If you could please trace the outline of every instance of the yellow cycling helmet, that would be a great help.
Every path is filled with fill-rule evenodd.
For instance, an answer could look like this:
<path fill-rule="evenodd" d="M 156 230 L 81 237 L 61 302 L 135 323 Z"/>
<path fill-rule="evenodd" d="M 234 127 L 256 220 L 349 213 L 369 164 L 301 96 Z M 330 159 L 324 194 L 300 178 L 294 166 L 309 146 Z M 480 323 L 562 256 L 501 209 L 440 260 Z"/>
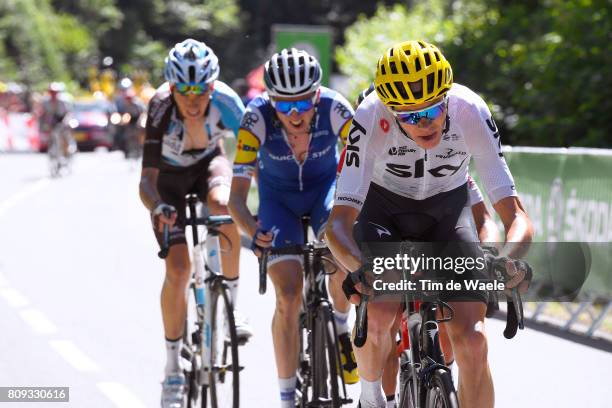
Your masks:
<path fill-rule="evenodd" d="M 443 95 L 451 88 L 453 81 L 452 69 L 449 63 L 436 46 L 423 41 L 407 41 L 395 45 L 387 50 L 383 56 L 379 59 L 374 83 L 376 91 L 381 101 L 388 106 L 403 106 L 424 103 Z M 416 91 L 410 88 L 410 83 L 420 83 L 420 90 Z"/>

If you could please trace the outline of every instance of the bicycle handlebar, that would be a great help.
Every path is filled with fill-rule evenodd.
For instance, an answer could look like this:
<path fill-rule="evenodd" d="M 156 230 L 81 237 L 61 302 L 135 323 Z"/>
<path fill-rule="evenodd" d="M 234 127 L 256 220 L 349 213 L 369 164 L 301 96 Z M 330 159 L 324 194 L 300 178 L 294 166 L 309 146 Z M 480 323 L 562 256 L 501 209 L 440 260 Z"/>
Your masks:
<path fill-rule="evenodd" d="M 269 255 L 302 255 L 306 253 L 327 253 L 329 250 L 326 244 L 317 242 L 310 242 L 302 245 L 294 245 L 278 248 L 265 248 L 261 249 L 262 255 L 258 258 L 259 262 L 259 293 L 263 295 L 266 293 L 267 287 L 267 281 L 266 277 L 267 269 L 267 264 Z"/>
<path fill-rule="evenodd" d="M 517 329 L 524 330 L 524 315 L 522 299 L 517 287 L 511 289 L 511 296 L 506 296 L 507 306 L 507 311 L 506 326 L 503 333 L 506 339 L 511 339 L 516 335 Z M 355 324 L 355 333 L 354 345 L 359 348 L 363 346 L 367 339 L 367 304 L 370 296 L 361 294 L 361 300 L 357 310 Z M 493 261 L 493 267 L 498 269 L 502 268 L 505 272 L 505 258 L 498 258 Z"/>
<path fill-rule="evenodd" d="M 230 215 L 212 215 L 205 217 L 199 217 L 195 218 L 195 225 L 204 225 L 208 229 L 212 229 L 225 224 L 229 224 L 234 223 Z M 163 229 L 163 235 L 161 247 L 160 251 L 158 253 L 159 258 L 164 259 L 167 257 L 169 250 L 169 228 L 167 224 L 164 224 Z M 171 213 L 164 211 L 164 216 L 169 217 Z"/>
<path fill-rule="evenodd" d="M 369 295 L 362 294 L 359 306 L 357 307 L 355 327 L 355 332 L 354 345 L 360 349 L 365 343 L 367 339 L 368 322 L 367 319 L 367 306 L 369 299 Z"/>
<path fill-rule="evenodd" d="M 169 250 L 169 228 L 168 224 L 164 224 L 163 227 L 163 235 L 161 247 L 160 251 L 158 253 L 159 258 L 164 259 L 167 257 Z M 165 210 L 162 210 L 164 216 L 167 217 L 171 217 L 171 212 L 167 209 L 163 209 Z"/>

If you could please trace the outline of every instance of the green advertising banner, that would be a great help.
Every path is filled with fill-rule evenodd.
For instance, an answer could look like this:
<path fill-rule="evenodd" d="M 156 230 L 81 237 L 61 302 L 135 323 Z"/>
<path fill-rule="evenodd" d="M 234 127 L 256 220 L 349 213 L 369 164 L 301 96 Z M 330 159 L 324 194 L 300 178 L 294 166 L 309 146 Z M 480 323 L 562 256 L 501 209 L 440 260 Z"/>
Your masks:
<path fill-rule="evenodd" d="M 283 49 L 292 47 L 304 50 L 317 58 L 321 65 L 323 72 L 322 84 L 328 86 L 332 66 L 331 61 L 332 33 L 331 28 L 326 26 L 277 25 L 272 25 L 272 35 L 275 45 L 275 50 L 279 51 Z"/>
<path fill-rule="evenodd" d="M 530 254 L 545 269 L 551 269 L 550 264 L 558 260 L 552 258 L 564 259 L 565 264 L 572 262 L 578 252 L 585 254 L 590 264 L 590 270 L 585 284 L 583 288 L 612 296 L 612 150 L 576 148 L 544 148 L 504 147 L 504 155 L 514 178 L 520 198 L 534 225 L 535 231 L 535 242 L 546 242 L 546 245 L 534 245 Z M 567 245 L 554 245 L 561 242 L 568 243 L 574 242 L 577 253 L 567 249 Z M 555 269 L 562 269 L 557 262 Z M 555 270 L 551 270 L 550 274 L 555 274 Z M 499 223 L 501 232 L 503 227 Z"/>

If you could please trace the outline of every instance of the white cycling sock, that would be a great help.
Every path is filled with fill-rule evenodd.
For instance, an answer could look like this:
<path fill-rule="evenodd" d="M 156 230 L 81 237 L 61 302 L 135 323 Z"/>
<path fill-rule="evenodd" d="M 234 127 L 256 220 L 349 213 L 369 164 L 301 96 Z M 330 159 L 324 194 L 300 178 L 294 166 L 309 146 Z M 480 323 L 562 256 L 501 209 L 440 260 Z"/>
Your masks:
<path fill-rule="evenodd" d="M 349 310 L 345 313 L 341 312 L 334 307 L 334 316 L 336 324 L 336 326 L 338 334 L 348 333 L 350 329 L 348 325 L 348 321 L 350 312 L 350 307 Z"/>
<path fill-rule="evenodd" d="M 381 384 L 381 379 L 371 382 L 364 379 L 360 378 L 361 389 L 360 400 L 361 408 L 383 408 L 387 407 L 385 399 L 383 395 Z"/>
<path fill-rule="evenodd" d="M 234 310 L 238 309 L 236 308 L 237 303 L 238 295 L 239 277 L 237 277 L 233 279 L 226 279 L 226 284 L 227 284 L 229 288 L 231 293 Z"/>
<path fill-rule="evenodd" d="M 450 363 L 446 365 L 450 368 L 451 372 L 452 379 L 455 386 L 455 388 L 457 388 L 459 383 L 459 371 L 457 363 L 454 360 Z"/>
<path fill-rule="evenodd" d="M 386 408 L 396 408 L 395 397 L 395 395 L 391 395 L 386 397 Z"/>
<path fill-rule="evenodd" d="M 297 377 L 293 376 L 289 378 L 279 378 L 279 383 L 281 402 L 281 408 L 295 408 L 295 397 L 296 383 Z"/>
<path fill-rule="evenodd" d="M 170 340 L 166 339 L 166 344 L 167 358 L 165 370 L 166 375 L 183 371 L 180 362 L 180 352 L 182 348 L 183 342 L 182 337 L 176 340 Z"/>

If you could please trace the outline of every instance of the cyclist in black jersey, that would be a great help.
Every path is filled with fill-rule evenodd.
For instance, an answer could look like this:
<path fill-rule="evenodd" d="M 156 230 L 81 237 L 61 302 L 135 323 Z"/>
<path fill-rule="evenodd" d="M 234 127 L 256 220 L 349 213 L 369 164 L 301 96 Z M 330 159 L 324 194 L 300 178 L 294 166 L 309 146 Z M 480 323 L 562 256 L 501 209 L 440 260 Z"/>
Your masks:
<path fill-rule="evenodd" d="M 167 351 L 167 361 L 162 389 L 162 408 L 180 408 L 184 406 L 185 382 L 180 355 L 187 303 L 185 294 L 191 277 L 190 259 L 185 236 L 186 203 L 185 196 L 189 193 L 196 193 L 207 206 L 211 215 L 228 214 L 227 204 L 229 197 L 232 174 L 231 166 L 223 151 L 222 139 L 229 132 L 236 136 L 244 107 L 237 94 L 217 78 L 219 74 L 218 60 L 213 51 L 202 42 L 188 39 L 171 49 L 167 58 L 164 75 L 167 82 L 160 86 L 149 104 L 140 188 L 141 199 L 149 211 L 157 240 L 161 244 L 163 225 L 169 225 L 169 253 L 165 260 L 166 274 L 161 295 L 162 313 Z M 220 226 L 222 252 L 221 257 L 223 273 L 231 290 L 234 306 L 237 298 L 240 238 L 235 224 Z M 251 329 L 242 319 L 236 318 L 237 335 L 244 341 L 251 336 Z"/>

